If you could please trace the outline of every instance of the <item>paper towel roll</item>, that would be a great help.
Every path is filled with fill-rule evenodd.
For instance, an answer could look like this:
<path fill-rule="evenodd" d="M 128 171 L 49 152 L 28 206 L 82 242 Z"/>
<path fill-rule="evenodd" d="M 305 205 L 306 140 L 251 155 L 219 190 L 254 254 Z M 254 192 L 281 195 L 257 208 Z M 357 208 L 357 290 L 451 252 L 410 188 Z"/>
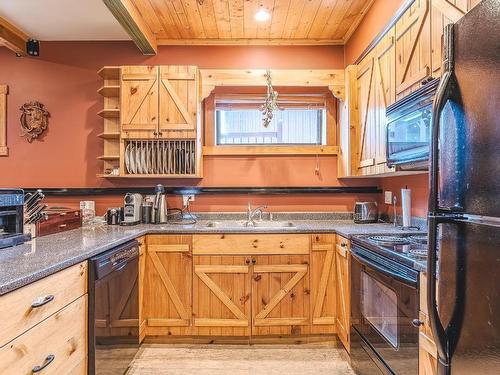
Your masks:
<path fill-rule="evenodd" d="M 406 189 L 401 189 L 402 207 L 402 223 L 403 227 L 410 227 L 411 225 L 411 189 L 404 188 Z"/>

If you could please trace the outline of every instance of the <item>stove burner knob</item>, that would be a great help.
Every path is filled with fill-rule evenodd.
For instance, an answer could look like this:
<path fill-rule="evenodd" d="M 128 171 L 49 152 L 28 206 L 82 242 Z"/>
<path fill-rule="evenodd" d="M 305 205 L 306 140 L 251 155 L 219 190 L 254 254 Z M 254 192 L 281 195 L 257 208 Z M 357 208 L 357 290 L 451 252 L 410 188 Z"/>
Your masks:
<path fill-rule="evenodd" d="M 412 323 L 413 326 L 418 328 L 420 326 L 424 325 L 424 322 L 418 319 L 413 319 L 411 323 Z"/>

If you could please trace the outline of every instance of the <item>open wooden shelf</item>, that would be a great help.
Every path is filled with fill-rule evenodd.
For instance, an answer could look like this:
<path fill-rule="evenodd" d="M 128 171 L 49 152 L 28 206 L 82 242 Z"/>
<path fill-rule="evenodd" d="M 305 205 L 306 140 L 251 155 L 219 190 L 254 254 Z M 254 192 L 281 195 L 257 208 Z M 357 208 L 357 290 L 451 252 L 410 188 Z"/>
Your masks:
<path fill-rule="evenodd" d="M 107 132 L 109 133 L 104 132 L 99 134 L 98 133 L 98 137 L 104 139 L 119 139 L 120 137 L 120 133 L 118 132 Z"/>
<path fill-rule="evenodd" d="M 120 87 L 119 85 L 105 85 L 98 89 L 97 92 L 104 97 L 119 97 Z"/>
<path fill-rule="evenodd" d="M 120 156 L 118 155 L 101 155 L 96 158 L 99 160 L 111 161 L 120 160 Z"/>
<path fill-rule="evenodd" d="M 98 71 L 98 75 L 102 78 L 106 80 L 118 80 L 120 76 L 120 67 L 114 66 L 105 66 Z"/>
<path fill-rule="evenodd" d="M 120 109 L 103 109 L 97 113 L 100 116 L 104 118 L 118 118 L 120 115 Z"/>

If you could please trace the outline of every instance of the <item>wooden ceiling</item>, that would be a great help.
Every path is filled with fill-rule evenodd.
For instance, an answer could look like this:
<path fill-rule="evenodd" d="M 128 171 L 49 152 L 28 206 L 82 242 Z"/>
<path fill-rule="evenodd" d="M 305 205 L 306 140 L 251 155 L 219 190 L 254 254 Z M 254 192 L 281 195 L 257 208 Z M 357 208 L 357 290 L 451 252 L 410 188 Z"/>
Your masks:
<path fill-rule="evenodd" d="M 115 17 L 145 54 L 154 54 L 157 50 L 157 45 L 186 45 L 195 44 L 208 45 L 212 44 L 227 45 L 231 44 L 284 45 L 329 45 L 344 44 L 359 24 L 374 0 L 103 0 Z M 269 20 L 258 22 L 255 18 L 255 14 L 262 9 L 270 14 Z"/>
<path fill-rule="evenodd" d="M 360 22 L 363 15 L 373 2 L 373 0 L 131 0 L 140 14 L 156 37 L 159 44 L 305 44 L 343 44 L 349 37 Z M 260 8 L 268 10 L 271 16 L 268 21 L 257 22 L 253 16 Z"/>

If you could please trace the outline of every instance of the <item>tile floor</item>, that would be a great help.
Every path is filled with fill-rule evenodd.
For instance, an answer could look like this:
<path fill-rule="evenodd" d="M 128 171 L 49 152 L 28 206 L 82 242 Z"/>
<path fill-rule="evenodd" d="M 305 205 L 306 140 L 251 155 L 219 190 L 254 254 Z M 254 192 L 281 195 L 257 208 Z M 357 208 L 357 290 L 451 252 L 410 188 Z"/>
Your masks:
<path fill-rule="evenodd" d="M 337 344 L 320 344 L 292 345 L 255 345 L 251 346 L 237 345 L 187 345 L 147 344 L 143 345 L 132 364 L 127 375 L 161 375 L 165 374 L 202 375 L 237 375 L 241 374 L 256 375 L 264 374 L 269 375 L 306 375 L 311 374 L 320 375 L 324 374 L 333 375 L 350 375 L 355 373 L 347 362 L 347 355 Z"/>

